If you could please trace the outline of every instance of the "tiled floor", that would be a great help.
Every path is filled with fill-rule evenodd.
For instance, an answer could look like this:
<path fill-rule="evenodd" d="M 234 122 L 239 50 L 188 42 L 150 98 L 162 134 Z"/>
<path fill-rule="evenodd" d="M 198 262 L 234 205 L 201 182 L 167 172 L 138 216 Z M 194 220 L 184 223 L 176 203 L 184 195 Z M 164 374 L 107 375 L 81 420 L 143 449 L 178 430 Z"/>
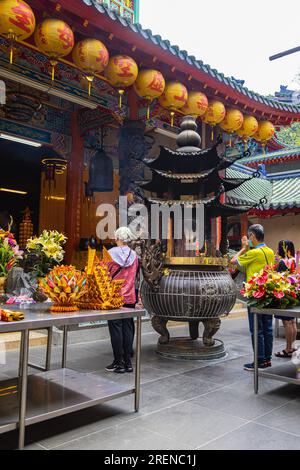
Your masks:
<path fill-rule="evenodd" d="M 225 342 L 228 353 L 226 358 L 210 363 L 203 361 L 179 361 L 163 359 L 155 353 L 157 337 L 149 324 L 143 324 L 142 349 L 142 377 L 141 406 L 139 414 L 133 412 L 133 396 L 124 397 L 105 404 L 28 427 L 26 431 L 26 449 L 127 449 L 157 449 L 161 450 L 190 449 L 300 449 L 300 388 L 295 385 L 288 385 L 260 378 L 260 390 L 257 396 L 253 394 L 253 374 L 243 370 L 243 364 L 252 360 L 251 349 L 246 319 L 225 319 L 217 336 Z M 130 383 L 134 378 L 132 374 L 118 375 L 105 373 L 104 368 L 111 360 L 111 348 L 108 339 L 88 343 L 70 344 L 68 352 L 68 368 L 106 376 L 115 381 Z M 0 365 L 0 380 L 16 376 L 18 357 L 17 351 L 7 351 L 6 365 Z M 17 438 L 16 432 L 0 435 L 0 449 L 16 449 Z M 35 363 L 44 359 L 44 348 L 31 348 L 31 358 Z M 59 368 L 60 347 L 54 347 L 52 368 Z M 181 326 L 172 329 L 172 336 L 187 335 L 187 329 Z M 283 345 L 283 340 L 276 340 L 274 346 L 278 351 Z"/>

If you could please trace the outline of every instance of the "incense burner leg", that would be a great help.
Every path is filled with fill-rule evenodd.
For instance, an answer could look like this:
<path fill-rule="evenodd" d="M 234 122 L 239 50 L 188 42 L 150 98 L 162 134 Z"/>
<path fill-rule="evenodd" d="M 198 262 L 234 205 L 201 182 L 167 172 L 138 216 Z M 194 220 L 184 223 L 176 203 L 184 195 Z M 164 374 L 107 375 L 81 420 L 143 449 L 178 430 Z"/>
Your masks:
<path fill-rule="evenodd" d="M 199 325 L 200 321 L 191 321 L 193 322 L 189 322 L 189 328 L 190 338 L 193 340 L 197 340 L 199 337 Z"/>
<path fill-rule="evenodd" d="M 214 318 L 216 319 L 202 320 L 203 326 L 204 324 L 203 341 L 204 345 L 208 347 L 211 347 L 215 345 L 215 341 L 212 337 L 217 333 L 220 328 L 221 324 L 221 320 L 218 318 Z"/>
<path fill-rule="evenodd" d="M 161 335 L 158 341 L 160 345 L 161 344 L 168 344 L 170 340 L 170 335 L 168 330 L 166 326 L 168 322 L 168 319 L 165 319 L 154 315 L 151 320 L 152 326 L 155 331 Z"/>

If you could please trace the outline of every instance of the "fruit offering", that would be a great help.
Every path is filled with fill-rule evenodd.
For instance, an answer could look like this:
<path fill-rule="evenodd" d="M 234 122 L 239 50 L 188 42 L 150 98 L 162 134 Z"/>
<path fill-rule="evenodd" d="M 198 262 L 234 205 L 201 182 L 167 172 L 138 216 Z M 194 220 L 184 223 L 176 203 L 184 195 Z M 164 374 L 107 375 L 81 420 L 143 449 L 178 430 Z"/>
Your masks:
<path fill-rule="evenodd" d="M 86 289 L 86 275 L 72 266 L 56 266 L 45 278 L 40 280 L 39 285 L 44 292 L 54 303 L 50 310 L 53 312 L 73 312 L 78 310 L 77 304 L 81 296 L 85 295 Z"/>
<path fill-rule="evenodd" d="M 0 309 L 0 320 L 5 322 L 9 322 L 18 321 L 24 320 L 25 317 L 23 313 L 11 310 L 5 309 Z"/>
<path fill-rule="evenodd" d="M 121 308 L 125 303 L 121 294 L 121 290 L 125 282 L 124 280 L 112 280 L 107 264 L 99 261 L 96 255 L 96 251 L 92 249 L 89 249 L 88 265 L 86 269 L 87 283 L 88 288 L 86 294 L 82 297 L 78 303 L 78 305 L 81 309 L 94 310 L 112 310 Z"/>

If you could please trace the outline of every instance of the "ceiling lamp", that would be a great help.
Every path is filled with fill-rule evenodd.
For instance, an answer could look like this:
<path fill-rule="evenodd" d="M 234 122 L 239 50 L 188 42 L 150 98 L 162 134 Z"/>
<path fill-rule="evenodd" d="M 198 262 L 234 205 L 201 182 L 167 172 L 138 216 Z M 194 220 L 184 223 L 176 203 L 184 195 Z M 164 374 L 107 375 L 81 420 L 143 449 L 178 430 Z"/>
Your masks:
<path fill-rule="evenodd" d="M 14 136 L 8 134 L 0 133 L 0 138 L 3 139 L 14 142 L 22 144 L 29 145 L 35 147 L 41 147 L 42 145 L 43 144 L 33 141 L 27 139 Z"/>
<path fill-rule="evenodd" d="M 50 191 L 52 181 L 54 184 L 54 188 L 56 185 L 56 175 L 62 175 L 67 168 L 68 162 L 66 159 L 59 157 L 47 157 L 42 159 L 42 164 L 44 168 L 45 174 L 45 181 L 47 181 L 49 185 L 49 191 Z"/>

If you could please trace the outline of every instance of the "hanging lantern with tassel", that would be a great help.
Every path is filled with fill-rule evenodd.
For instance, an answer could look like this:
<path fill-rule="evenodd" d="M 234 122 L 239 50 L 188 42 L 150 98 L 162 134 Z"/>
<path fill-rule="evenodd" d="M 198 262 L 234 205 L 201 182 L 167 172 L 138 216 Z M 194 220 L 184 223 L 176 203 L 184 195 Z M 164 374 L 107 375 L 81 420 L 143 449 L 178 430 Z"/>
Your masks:
<path fill-rule="evenodd" d="M 119 108 L 123 107 L 122 106 L 122 96 L 124 95 L 125 89 L 133 85 L 136 80 L 138 76 L 138 67 L 134 59 L 128 56 L 122 55 L 118 55 L 111 58 L 105 71 L 105 75 L 107 78 L 111 86 L 117 88 L 120 96 L 119 99 Z"/>
<path fill-rule="evenodd" d="M 37 26 L 35 33 L 35 41 L 36 45 L 40 51 L 49 57 L 52 68 L 51 79 L 52 77 L 52 85 L 55 78 L 55 68 L 59 59 L 70 54 L 74 46 L 74 35 L 72 30 L 63 20 L 53 19 L 46 19 Z"/>
<path fill-rule="evenodd" d="M 247 116 L 244 116 L 244 121 L 242 127 L 236 131 L 237 135 L 242 138 L 243 143 L 244 142 L 245 146 L 245 150 L 247 149 L 247 145 L 248 139 L 249 139 L 254 136 L 254 134 L 258 131 L 258 127 L 259 125 L 257 119 L 253 116 L 249 115 L 245 115 Z"/>
<path fill-rule="evenodd" d="M 175 125 L 174 124 L 174 120 L 175 112 L 180 110 L 184 107 L 188 100 L 188 92 L 186 87 L 182 83 L 178 82 L 170 82 L 166 84 L 165 90 L 161 97 L 159 98 L 159 102 L 162 107 L 170 111 L 171 115 L 171 126 Z"/>
<path fill-rule="evenodd" d="M 224 119 L 226 115 L 226 109 L 223 103 L 219 101 L 215 100 L 211 101 L 209 101 L 207 110 L 203 116 L 202 119 L 206 124 L 210 125 L 212 129 L 211 135 L 211 139 L 213 142 L 214 138 L 214 133 L 213 128 L 217 125 L 221 123 Z"/>
<path fill-rule="evenodd" d="M 238 109 L 230 108 L 231 109 L 227 109 L 225 118 L 220 124 L 221 129 L 225 131 L 228 134 L 230 134 L 230 148 L 232 144 L 231 137 L 231 135 L 235 132 L 242 127 L 244 119 L 243 115 Z"/>
<path fill-rule="evenodd" d="M 265 148 L 268 141 L 272 139 L 275 134 L 275 128 L 273 124 L 269 121 L 261 121 L 259 123 L 257 132 L 253 136 L 255 140 L 261 143 L 263 148 L 264 154 L 265 152 Z"/>
<path fill-rule="evenodd" d="M 13 64 L 14 43 L 17 41 L 22 41 L 30 37 L 34 32 L 36 23 L 34 14 L 30 6 L 22 0 L 0 0 L 0 34 L 6 38 L 10 44 L 10 64 Z"/>
<path fill-rule="evenodd" d="M 147 114 L 147 120 L 151 119 L 150 118 L 150 106 L 153 100 L 160 97 L 163 93 L 166 85 L 165 80 L 162 74 L 156 70 L 150 69 L 140 71 L 137 79 L 134 85 L 134 89 L 138 96 L 148 101 Z"/>
<path fill-rule="evenodd" d="M 81 69 L 84 72 L 86 80 L 88 81 L 88 91 L 89 97 L 91 94 L 91 89 L 95 74 L 103 72 L 109 61 L 109 54 L 107 49 L 105 45 L 100 41 L 96 39 L 84 39 L 76 44 L 73 50 L 72 54 L 73 60 L 77 67 Z"/>
<path fill-rule="evenodd" d="M 203 92 L 191 91 L 193 92 L 189 92 L 187 102 L 181 110 L 184 114 L 185 115 L 190 115 L 196 118 L 204 115 L 208 108 L 208 100 L 205 94 L 201 93 Z"/>

